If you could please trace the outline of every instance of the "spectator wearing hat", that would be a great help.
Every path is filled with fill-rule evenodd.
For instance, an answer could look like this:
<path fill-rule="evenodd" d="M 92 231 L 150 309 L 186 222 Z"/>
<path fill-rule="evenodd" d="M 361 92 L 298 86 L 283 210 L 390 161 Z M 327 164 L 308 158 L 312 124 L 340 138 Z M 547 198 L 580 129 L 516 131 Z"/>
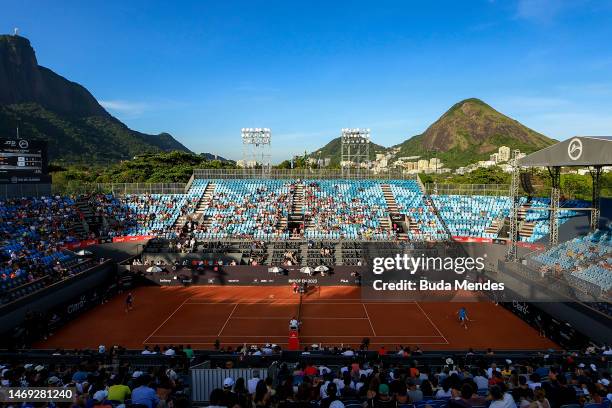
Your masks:
<path fill-rule="evenodd" d="M 112 406 L 111 402 L 107 400 L 108 392 L 105 390 L 99 390 L 94 393 L 91 403 L 91 406 L 97 408 L 112 408 Z"/>
<path fill-rule="evenodd" d="M 76 383 L 82 383 L 87 380 L 87 378 L 89 374 L 89 372 L 85 371 L 84 366 L 80 366 L 78 370 L 74 373 L 72 377 L 72 381 Z"/>
<path fill-rule="evenodd" d="M 241 377 L 236 379 L 233 390 L 236 396 L 237 401 L 237 405 L 241 407 L 250 407 L 250 395 L 248 392 L 246 384 L 245 379 Z"/>
<path fill-rule="evenodd" d="M 223 388 L 224 398 L 223 396 L 224 405 L 228 407 L 233 407 L 237 404 L 238 400 L 236 393 L 234 393 L 232 389 L 235 383 L 232 377 L 226 377 L 223 382 Z"/>
<path fill-rule="evenodd" d="M 374 398 L 368 399 L 366 404 L 367 408 L 396 408 L 396 401 L 392 399 L 389 393 L 389 386 L 383 383 L 378 386 L 378 390 Z"/>

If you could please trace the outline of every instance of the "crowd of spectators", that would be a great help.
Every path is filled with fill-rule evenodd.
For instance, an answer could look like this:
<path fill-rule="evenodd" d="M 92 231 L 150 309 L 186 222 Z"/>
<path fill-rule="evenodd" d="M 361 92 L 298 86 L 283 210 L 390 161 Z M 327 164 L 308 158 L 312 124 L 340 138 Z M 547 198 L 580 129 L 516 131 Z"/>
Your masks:
<path fill-rule="evenodd" d="M 347 347 L 325 348 L 307 348 L 295 362 L 286 359 L 265 375 L 258 369 L 251 370 L 249 377 L 227 377 L 210 395 L 210 407 L 245 408 L 271 407 L 290 408 L 496 408 L 609 408 L 612 397 L 611 377 L 608 370 L 612 347 L 590 347 L 583 352 L 541 353 L 528 353 L 513 360 L 498 356 L 490 349 L 482 353 L 471 350 L 460 356 L 432 358 L 420 350 L 401 346 L 389 352 L 384 347 L 368 354 Z M 34 357 L 19 357 L 20 362 L 0 360 L 0 379 L 2 387 L 41 387 L 46 386 L 75 388 L 78 393 L 70 407 L 178 408 L 190 406 L 190 389 L 198 385 L 189 382 L 185 375 L 189 365 L 201 363 L 191 346 L 174 345 L 146 347 L 138 355 L 117 346 L 108 348 L 101 344 L 96 351 L 71 351 L 57 350 L 40 362 Z M 218 342 L 215 351 L 229 356 L 221 368 L 231 369 L 246 362 L 238 356 L 280 356 L 281 348 L 275 344 L 222 348 Z M 344 356 L 324 362 L 323 355 Z"/>
<path fill-rule="evenodd" d="M 354 359 L 347 363 L 329 367 L 324 364 L 301 363 L 294 366 L 282 364 L 274 382 L 271 378 L 261 379 L 257 370 L 251 378 L 226 378 L 222 387 L 211 391 L 210 400 L 211 407 L 246 408 L 256 407 L 385 408 L 470 408 L 474 407 L 511 408 L 608 407 L 612 398 L 610 375 L 605 366 L 599 367 L 594 363 L 584 364 L 575 354 L 567 354 L 559 364 L 550 365 L 527 360 L 516 363 L 508 359 L 501 366 L 478 359 L 474 364 L 459 366 L 449 357 L 440 365 L 433 367 L 420 365 L 417 360 L 409 359 L 409 363 L 383 364 L 380 360 L 366 361 Z M 418 354 L 412 353 L 409 357 L 418 358 Z M 403 348 L 397 353 L 406 353 Z"/>
<path fill-rule="evenodd" d="M 75 230 L 83 219 L 73 199 L 64 197 L 44 197 L 40 198 L 31 198 L 11 199 L 0 201 L 0 295 L 3 301 L 14 300 L 16 294 L 27 294 L 31 284 L 42 281 L 46 284 L 60 280 L 82 270 L 73 255 L 64 251 L 65 247 L 87 237 Z"/>
<path fill-rule="evenodd" d="M 135 228 L 137 225 L 137 218 L 135 212 L 125 205 L 121 199 L 110 194 L 94 194 L 86 198 L 94 215 L 104 220 L 99 233 L 99 237 L 107 237 L 112 238 L 118 236 L 124 235 L 126 229 Z"/>
<path fill-rule="evenodd" d="M 64 362 L 42 364 L 36 361 L 23 363 L 0 363 L 1 387 L 67 387 L 75 389 L 77 395 L 73 398 L 73 402 L 63 404 L 75 408 L 110 407 L 159 408 L 180 408 L 189 406 L 189 391 L 183 374 L 184 370 L 182 363 L 185 359 L 166 358 L 162 364 L 145 368 L 129 364 L 115 365 L 112 361 L 126 351 L 120 347 L 113 347 L 109 350 L 101 345 L 97 351 L 79 354 L 82 360 L 79 364 L 71 364 Z M 60 362 L 67 353 L 62 350 L 56 350 L 53 354 Z M 180 351 L 182 357 L 187 357 L 184 352 Z M 58 406 L 43 404 L 39 406 Z M 177 350 L 174 355 L 180 355 Z"/>
<path fill-rule="evenodd" d="M 322 180 L 305 182 L 304 201 L 304 213 L 310 224 L 312 230 L 307 238 L 324 239 L 346 238 L 351 239 L 393 239 L 395 234 L 381 226 L 380 219 L 386 215 L 386 206 L 380 185 L 373 185 L 368 181 L 357 182 L 347 181 L 342 183 L 337 181 Z"/>
<path fill-rule="evenodd" d="M 201 239 L 228 238 L 249 238 L 264 239 L 288 237 L 287 233 L 280 228 L 280 220 L 287 217 L 291 199 L 290 189 L 292 183 L 276 180 L 222 180 L 216 182 L 216 187 L 214 193 L 204 204 L 203 216 L 207 222 L 201 222 L 194 227 L 194 234 Z"/>

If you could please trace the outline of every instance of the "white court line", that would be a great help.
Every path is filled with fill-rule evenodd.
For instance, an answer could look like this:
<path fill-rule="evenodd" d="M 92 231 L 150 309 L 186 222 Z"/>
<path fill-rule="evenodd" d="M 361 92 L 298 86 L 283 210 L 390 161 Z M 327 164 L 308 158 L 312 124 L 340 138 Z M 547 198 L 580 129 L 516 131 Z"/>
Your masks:
<path fill-rule="evenodd" d="M 353 335 L 320 335 L 322 336 L 312 335 L 304 336 L 300 335 L 299 338 L 363 338 L 368 336 L 366 335 L 357 336 Z M 178 338 L 186 338 L 184 337 L 193 338 L 215 338 L 220 336 L 210 335 L 156 335 L 151 337 Z M 437 338 L 443 336 L 431 335 L 433 336 L 417 335 L 399 335 L 397 336 L 390 335 L 386 336 L 375 336 L 378 338 Z M 233 337 L 258 338 L 262 338 L 275 337 L 284 338 L 288 336 L 282 335 L 224 335 L 220 337 L 229 338 Z"/>
<path fill-rule="evenodd" d="M 428 320 L 433 327 L 434 327 L 441 337 L 445 340 L 446 344 L 450 344 L 443 334 L 442 333 L 429 316 L 420 305 L 417 301 L 416 303 L 417 307 L 418 307 Z"/>
<path fill-rule="evenodd" d="M 246 302 L 260 302 L 267 301 L 271 302 L 278 301 L 292 301 L 299 302 L 299 299 L 291 297 L 289 298 L 246 298 L 240 299 Z M 332 301 L 336 302 L 341 301 L 347 301 L 360 302 L 365 300 L 361 298 L 345 298 L 339 299 L 331 298 L 327 298 L 309 299 L 307 298 L 303 300 L 310 301 L 322 301 L 320 302 Z M 229 299 L 225 300 L 221 300 L 215 303 L 228 303 Z M 416 301 L 398 301 L 398 303 L 413 303 Z M 196 301 L 200 298 L 195 295 L 191 297 Z M 204 301 L 208 301 L 212 303 L 213 302 L 207 299 L 203 299 Z"/>
<path fill-rule="evenodd" d="M 302 321 L 307 319 L 314 320 L 367 320 L 367 317 L 311 317 L 305 316 L 307 317 L 301 317 Z M 252 316 L 254 317 L 247 317 L 242 316 L 238 317 L 232 317 L 233 320 L 251 320 L 255 319 L 260 320 L 290 320 L 285 317 L 258 317 Z"/>
<path fill-rule="evenodd" d="M 437 342 L 405 342 L 404 340 L 403 344 L 426 345 L 445 345 L 449 343 Z M 371 344 L 395 345 L 399 344 L 396 342 L 380 342 L 372 341 Z M 212 342 L 190 342 L 189 345 L 208 345 L 212 344 Z M 245 342 L 225 342 L 224 340 L 223 345 L 243 345 Z M 288 345 L 288 342 L 274 342 L 275 344 L 280 345 Z M 155 342 L 148 342 L 151 344 L 155 344 Z M 258 343 L 265 343 L 266 341 Z M 353 344 L 358 344 L 357 342 Z"/>
<path fill-rule="evenodd" d="M 220 330 L 217 336 L 217 337 L 221 336 L 222 331 L 223 331 L 232 317 L 233 314 L 238 306 L 238 304 L 237 302 L 229 315 L 225 323 Z"/>
<path fill-rule="evenodd" d="M 143 342 L 143 344 L 147 343 L 148 340 L 158 331 L 163 327 L 168 320 L 173 317 L 173 315 L 177 313 L 177 311 L 191 298 L 187 297 L 181 304 L 159 325 Z"/>
<path fill-rule="evenodd" d="M 367 307 L 366 309 L 365 304 L 362 303 L 363 308 L 366 314 L 368 322 L 369 322 L 372 332 L 374 336 L 375 337 L 376 337 L 376 333 L 373 326 L 372 322 L 367 311 Z"/>
<path fill-rule="evenodd" d="M 302 305 L 350 305 L 373 304 L 396 305 L 417 305 L 417 302 L 390 302 L 392 301 L 386 302 L 387 301 L 371 302 L 367 301 L 361 302 L 341 302 L 335 301 L 331 302 L 309 301 L 305 301 Z M 244 302 L 241 301 L 237 302 L 190 302 L 186 304 L 193 305 L 210 305 L 229 304 L 252 305 L 295 305 L 300 303 L 297 301 L 292 302 L 264 301 L 258 301 Z"/>

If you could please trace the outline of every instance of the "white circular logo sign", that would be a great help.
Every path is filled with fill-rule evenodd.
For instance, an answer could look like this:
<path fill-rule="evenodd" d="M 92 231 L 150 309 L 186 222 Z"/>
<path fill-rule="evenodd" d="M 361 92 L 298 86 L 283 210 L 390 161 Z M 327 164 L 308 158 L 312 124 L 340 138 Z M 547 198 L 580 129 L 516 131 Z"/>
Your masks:
<path fill-rule="evenodd" d="M 582 142 L 580 139 L 576 138 L 571 140 L 568 146 L 568 154 L 570 159 L 576 161 L 574 160 L 578 160 L 581 156 L 583 151 L 583 147 Z"/>
<path fill-rule="evenodd" d="M 19 143 L 19 147 L 23 149 L 29 148 L 28 147 L 29 145 L 27 140 L 20 140 Z"/>

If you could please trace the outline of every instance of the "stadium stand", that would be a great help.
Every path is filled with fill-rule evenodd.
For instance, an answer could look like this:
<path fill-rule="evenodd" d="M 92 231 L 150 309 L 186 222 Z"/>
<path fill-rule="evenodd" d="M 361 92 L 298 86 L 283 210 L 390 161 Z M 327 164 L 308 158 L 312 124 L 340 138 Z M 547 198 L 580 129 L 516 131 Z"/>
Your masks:
<path fill-rule="evenodd" d="M 453 236 L 458 236 L 492 238 L 498 238 L 499 228 L 490 229 L 491 225 L 501 227 L 499 221 L 508 218 L 512 206 L 511 199 L 507 197 L 474 195 L 470 196 L 460 195 L 432 195 L 432 199 L 439 210 L 439 214 L 448 227 Z M 534 198 L 529 201 L 522 196 L 519 200 L 520 240 L 526 242 L 535 242 L 547 236 L 549 232 L 549 226 L 548 211 L 535 209 L 548 207 L 551 201 L 546 198 Z M 571 210 L 561 210 L 558 214 L 559 225 L 565 223 L 572 217 L 577 216 L 578 212 Z M 573 208 L 586 208 L 589 204 L 583 201 L 575 200 L 567 200 L 562 203 L 562 207 Z"/>
<path fill-rule="evenodd" d="M 49 281 L 46 277 L 60 275 L 49 272 L 55 269 L 71 273 L 74 255 L 63 250 L 69 245 L 87 239 L 111 239 L 123 236 L 136 236 L 170 238 L 168 242 L 150 242 L 150 251 L 189 252 L 208 252 L 211 240 L 249 240 L 263 241 L 254 248 L 248 243 L 223 244 L 226 250 L 234 248 L 239 256 L 218 258 L 214 261 L 223 264 L 276 264 L 309 266 L 356 265 L 361 249 L 348 243 L 337 244 L 329 241 L 408 240 L 445 240 L 452 236 L 495 238 L 498 234 L 490 229 L 491 225 L 508 214 L 511 201 L 506 197 L 442 195 L 427 196 L 416 180 L 210 179 L 194 179 L 186 194 L 130 194 L 119 196 L 96 194 L 74 198 L 67 197 L 9 200 L 0 202 L 2 270 L 0 274 L 0 290 L 12 293 L 5 299 L 11 299 Z M 534 209 L 548 206 L 548 199 L 521 198 L 522 226 L 531 231 L 520 238 L 531 243 L 548 234 L 547 211 Z M 572 274 L 569 278 L 584 289 L 598 287 L 605 292 L 609 290 L 605 272 L 609 262 L 600 261 Z M 301 244 L 269 245 L 265 242 L 299 239 Z M 575 211 L 560 211 L 560 223 L 576 215 Z M 565 207 L 586 207 L 587 203 L 567 200 Z M 289 228 L 290 216 L 301 221 Z M 36 281 L 38 285 L 22 286 Z"/>
<path fill-rule="evenodd" d="M 180 194 L 154 194 L 134 195 L 130 194 L 122 197 L 122 201 L 129 211 L 134 214 L 137 224 L 136 226 L 128 227 L 125 231 L 125 235 L 156 235 L 165 236 L 167 232 L 171 230 L 177 220 L 181 215 L 184 207 L 188 207 L 189 202 L 188 199 L 190 195 Z"/>
<path fill-rule="evenodd" d="M 290 195 L 289 191 L 291 183 L 287 181 L 271 180 L 215 180 L 210 182 L 215 184 L 214 195 L 204 203 L 204 210 L 199 224 L 195 231 L 195 236 L 199 239 L 247 238 L 264 239 L 286 239 L 290 236 L 286 231 L 282 231 L 279 227 L 281 220 L 287 218 Z"/>
<path fill-rule="evenodd" d="M 393 181 L 389 181 L 390 188 L 401 214 L 405 214 L 408 218 L 409 222 L 409 237 L 413 240 L 445 240 L 449 238 L 445 232 L 440 220 L 432 210 L 431 206 L 425 198 L 416 181 L 412 180 Z"/>
<path fill-rule="evenodd" d="M 97 194 L 77 203 L 78 213 L 89 227 L 87 232 L 93 236 L 143 236 L 178 237 L 188 234 L 200 241 L 226 239 L 286 240 L 290 238 L 320 241 L 331 240 L 447 240 L 450 236 L 496 238 L 512 206 L 509 197 L 444 195 L 426 196 L 416 180 L 339 180 L 195 179 L 186 194 L 130 194 L 119 196 Z M 522 197 L 520 201 L 521 241 L 536 242 L 548 234 L 548 211 L 536 209 L 548 206 L 549 199 Z M 588 207 L 589 203 L 572 200 L 563 203 L 564 207 L 579 208 Z M 561 210 L 558 222 L 563 223 L 578 213 Z M 294 222 L 290 228 L 291 219 L 301 219 L 299 227 Z M 99 218 L 99 227 L 92 217 Z"/>
<path fill-rule="evenodd" d="M 540 264 L 542 273 L 546 273 L 565 278 L 570 283 L 584 292 L 609 298 L 612 293 L 612 232 L 609 228 L 564 242 L 532 258 Z"/>
<path fill-rule="evenodd" d="M 453 236 L 483 237 L 490 238 L 497 238 L 496 234 L 486 232 L 487 227 L 491 225 L 496 218 L 508 216 L 511 208 L 511 201 L 509 197 L 482 196 L 438 195 L 432 195 L 441 216 L 448 226 Z"/>
<path fill-rule="evenodd" d="M 379 182 L 368 180 L 306 180 L 305 185 L 305 199 L 304 212 L 307 220 L 305 238 L 317 240 L 330 239 L 348 239 L 352 240 L 363 239 L 390 239 L 394 237 L 391 231 L 383 229 L 380 219 L 386 216 L 386 205 L 382 190 Z"/>
<path fill-rule="evenodd" d="M 82 239 L 75 230 L 82 221 L 73 199 L 58 197 L 44 197 L 36 199 L 27 199 L 7 200 L 0 202 L 0 303 L 7 303 L 40 289 L 47 285 L 83 270 L 88 263 L 78 259 L 71 253 L 63 250 L 64 246 Z"/>

